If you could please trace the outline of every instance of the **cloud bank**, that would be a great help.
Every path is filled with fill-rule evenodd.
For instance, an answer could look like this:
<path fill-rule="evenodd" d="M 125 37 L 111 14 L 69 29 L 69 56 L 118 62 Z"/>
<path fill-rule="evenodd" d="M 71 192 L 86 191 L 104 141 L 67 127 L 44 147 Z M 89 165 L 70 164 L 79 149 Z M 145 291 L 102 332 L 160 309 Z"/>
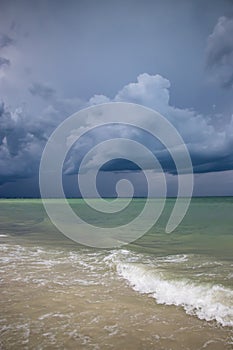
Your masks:
<path fill-rule="evenodd" d="M 233 120 L 232 116 L 219 127 L 224 116 L 218 116 L 218 123 L 216 123 L 216 116 L 204 116 L 191 109 L 182 109 L 170 105 L 170 81 L 159 75 L 150 75 L 145 73 L 138 76 L 136 83 L 131 83 L 123 87 L 112 100 L 137 103 L 153 109 L 159 112 L 169 120 L 176 128 L 183 138 L 189 150 L 192 160 L 195 173 L 202 173 L 220 171 L 233 169 L 233 156 L 232 152 L 233 140 Z M 160 145 L 152 140 L 149 136 L 142 133 L 136 134 L 124 127 L 120 132 L 126 136 L 137 140 L 150 147 L 161 163 L 166 172 L 174 174 L 176 170 L 168 152 Z M 127 162 L 120 160 L 110 162 L 109 166 L 104 167 L 104 170 L 114 171 L 121 170 L 125 167 L 126 171 L 132 169 L 132 164 L 127 164 Z M 82 150 L 82 145 L 79 145 L 72 154 L 74 168 L 69 164 L 69 172 L 77 171 L 77 164 L 80 160 L 82 152 L 78 153 L 78 149 Z M 95 96 L 95 101 L 101 100 L 102 101 L 107 100 L 107 96 Z M 106 130 L 109 137 L 116 137 L 113 130 Z M 100 156 L 96 155 L 96 165 L 98 162 Z M 87 145 L 84 146 L 83 152 L 87 152 Z M 93 136 L 90 141 L 94 146 Z M 113 150 L 113 159 L 115 155 Z M 93 102 L 93 98 L 89 101 Z"/>
<path fill-rule="evenodd" d="M 214 116 L 205 116 L 191 109 L 183 109 L 175 107 L 170 104 L 170 81 L 160 75 L 150 75 L 145 73 L 139 75 L 136 82 L 125 85 L 112 99 L 103 95 L 95 95 L 86 102 L 79 99 L 66 99 L 58 98 L 54 89 L 46 84 L 36 83 L 28 89 L 35 98 L 45 99 L 47 105 L 39 115 L 28 115 L 24 110 L 19 108 L 12 112 L 2 104 L 0 110 L 0 180 L 1 184 L 21 178 L 27 178 L 37 174 L 40 159 L 43 148 L 49 136 L 59 123 L 72 113 L 82 108 L 101 103 L 111 101 L 116 102 L 121 101 L 138 103 L 156 110 L 166 117 L 177 129 L 185 141 L 190 152 L 195 173 L 203 173 L 233 169 L 233 116 L 220 128 L 216 125 Z M 65 165 L 66 173 L 71 174 L 76 172 L 80 161 L 84 153 L 95 144 L 102 140 L 113 137 L 129 137 L 145 144 L 151 148 L 161 163 L 167 173 L 175 173 L 174 165 L 167 151 L 159 144 L 144 134 L 132 129 L 118 126 L 117 128 L 111 127 L 91 133 L 74 146 Z M 124 162 L 118 160 L 105 167 L 105 171 L 139 170 Z M 99 161 L 99 154 L 92 162 Z M 115 154 L 113 150 L 112 154 L 114 159 Z"/>

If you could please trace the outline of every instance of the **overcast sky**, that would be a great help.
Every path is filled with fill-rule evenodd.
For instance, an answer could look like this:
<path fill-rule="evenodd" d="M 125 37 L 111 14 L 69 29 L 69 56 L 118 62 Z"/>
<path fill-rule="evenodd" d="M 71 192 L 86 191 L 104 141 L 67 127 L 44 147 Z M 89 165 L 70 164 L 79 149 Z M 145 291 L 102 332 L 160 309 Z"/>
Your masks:
<path fill-rule="evenodd" d="M 233 0 L 135 0 L 115 1 L 109 0 L 43 1 L 1 0 L 0 7 L 0 196 L 39 196 L 38 169 L 42 151 L 51 132 L 67 117 L 80 109 L 103 102 L 118 101 L 133 102 L 155 109 L 167 118 L 177 129 L 186 143 L 192 159 L 195 175 L 195 195 L 233 195 Z M 65 167 L 64 183 L 69 196 L 78 195 L 75 176 L 83 152 L 108 135 L 119 138 L 122 129 L 96 131 L 86 138 L 85 147 L 79 144 L 74 147 Z M 144 195 L 143 176 L 130 163 L 118 161 L 104 167 L 103 180 L 99 180 L 100 192 L 107 197 L 115 194 L 114 183 L 123 175 L 134 180 L 137 195 Z M 176 177 L 172 160 L 167 155 L 159 159 L 167 175 L 170 196 L 176 193 Z M 140 141 L 149 142 L 146 135 L 140 134 Z M 133 139 L 134 132 L 127 129 L 127 135 Z M 160 147 L 156 143 L 152 148 L 155 154 Z"/>

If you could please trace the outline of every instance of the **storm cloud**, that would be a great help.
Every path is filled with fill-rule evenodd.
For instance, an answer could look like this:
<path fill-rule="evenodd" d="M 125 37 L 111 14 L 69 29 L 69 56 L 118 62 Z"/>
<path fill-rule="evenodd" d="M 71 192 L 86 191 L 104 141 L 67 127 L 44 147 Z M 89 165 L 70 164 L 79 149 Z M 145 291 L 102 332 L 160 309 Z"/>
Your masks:
<path fill-rule="evenodd" d="M 176 128 L 184 140 L 189 150 L 192 159 L 194 171 L 196 173 L 212 172 L 233 169 L 233 116 L 230 117 L 227 122 L 224 119 L 224 128 L 219 129 L 215 121 L 214 115 L 210 116 L 203 115 L 191 109 L 183 109 L 175 107 L 170 104 L 170 81 L 160 75 L 150 75 L 145 73 L 137 76 L 137 82 L 128 84 L 119 91 L 113 99 L 113 101 L 118 101 L 138 103 L 151 108 L 159 112 L 169 120 Z M 137 140 L 150 147 L 161 163 L 167 172 L 172 173 L 176 172 L 174 165 L 167 151 L 160 145 L 146 135 L 140 135 Z M 117 159 L 115 170 L 122 169 L 122 162 Z M 114 161 L 109 166 L 109 170 L 114 170 Z M 127 135 L 130 136 L 130 130 Z M 135 139 L 135 135 L 131 136 Z"/>
<path fill-rule="evenodd" d="M 42 150 L 44 145 L 44 141 L 41 142 L 42 138 L 42 135 L 38 135 L 38 129 L 37 131 L 26 117 L 25 117 L 20 109 L 14 111 L 13 113 L 6 110 L 3 102 L 0 107 L 0 181 L 1 184 L 11 181 L 15 181 L 20 178 L 27 178 L 35 174 L 38 169 L 38 165 L 40 160 Z"/>
<path fill-rule="evenodd" d="M 222 129 L 218 130 L 212 122 L 211 116 L 204 116 L 191 109 L 181 109 L 170 105 L 170 81 L 160 75 L 150 75 L 145 73 L 137 76 L 137 81 L 126 85 L 112 99 L 103 95 L 93 97 L 79 105 L 79 109 L 107 101 L 117 102 L 121 101 L 138 103 L 156 110 L 166 117 L 177 129 L 183 138 L 190 152 L 194 168 L 194 172 L 199 173 L 228 170 L 233 169 L 233 120 L 232 116 Z M 21 177 L 28 177 L 37 173 L 42 150 L 50 134 L 55 128 L 66 116 L 65 110 L 70 109 L 71 102 L 55 98 L 40 116 L 32 118 L 19 109 L 11 113 L 2 103 L 0 114 L 0 141 L 1 183 Z M 135 131 L 128 127 L 116 127 L 112 126 L 104 129 L 97 129 L 83 138 L 81 142 L 74 146 L 65 165 L 66 174 L 75 174 L 78 170 L 78 166 L 84 154 L 97 143 L 104 139 L 119 137 L 127 137 L 138 141 L 150 148 L 157 157 L 167 173 L 176 174 L 176 169 L 166 149 L 160 144 L 141 132 Z M 103 171 L 116 171 L 133 170 L 138 171 L 138 167 L 134 167 L 126 162 L 116 160 L 105 166 Z M 92 163 L 98 165 L 101 160 L 101 155 L 96 154 Z M 54 96 L 53 90 L 44 89 L 46 98 Z M 39 87 L 37 96 L 41 98 L 42 85 L 34 85 Z M 115 159 L 115 150 L 112 150 L 112 158 Z M 58 111 L 62 109 L 63 113 Z"/>
<path fill-rule="evenodd" d="M 104 103 L 121 101 L 137 103 L 156 110 L 166 117 L 178 130 L 188 147 L 198 179 L 205 175 L 205 181 L 211 178 L 212 193 L 215 193 L 220 179 L 227 179 L 225 193 L 229 193 L 231 168 L 233 170 L 233 110 L 232 97 L 233 75 L 233 2 L 228 0 L 217 1 L 209 0 L 178 0 L 175 7 L 173 0 L 151 0 L 139 1 L 135 0 L 111 2 L 104 0 L 99 2 L 70 0 L 69 6 L 64 2 L 42 0 L 35 5 L 29 0 L 2 0 L 0 4 L 0 106 L 0 169 L 1 195 L 5 196 L 30 192 L 33 187 L 32 177 L 37 175 L 42 152 L 50 135 L 62 121 L 80 109 Z M 83 155 L 97 143 L 112 137 L 127 137 L 142 143 L 149 147 L 161 163 L 169 179 L 175 179 L 176 170 L 173 162 L 166 149 L 161 144 L 144 133 L 132 128 L 111 126 L 93 131 L 73 146 L 63 166 L 69 180 L 77 171 Z M 123 172 L 131 173 L 136 178 L 138 168 L 131 163 L 120 159 L 106 164 L 102 169 L 105 177 Z M 94 167 L 101 160 L 101 155 L 95 154 L 93 160 Z M 17 190 L 17 184 L 24 184 L 21 192 Z M 201 188 L 201 181 L 198 181 L 199 193 L 204 193 Z M 30 191 L 26 187 L 30 182 Z"/>

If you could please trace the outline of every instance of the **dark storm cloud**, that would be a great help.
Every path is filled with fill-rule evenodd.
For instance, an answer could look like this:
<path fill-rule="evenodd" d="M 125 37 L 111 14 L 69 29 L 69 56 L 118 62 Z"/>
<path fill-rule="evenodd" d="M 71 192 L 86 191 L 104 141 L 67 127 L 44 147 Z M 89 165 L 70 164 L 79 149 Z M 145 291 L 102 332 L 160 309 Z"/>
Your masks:
<path fill-rule="evenodd" d="M 215 78 L 220 85 L 226 88 L 229 88 L 233 86 L 233 18 L 228 18 L 224 16 L 219 18 L 217 23 L 212 33 L 209 37 L 206 52 L 206 60 L 208 68 L 211 70 L 215 77 Z"/>
<path fill-rule="evenodd" d="M 184 139 L 190 152 L 194 166 L 194 171 L 199 173 L 232 169 L 232 136 L 233 132 L 232 111 L 232 96 L 226 95 L 227 91 L 219 88 L 218 83 L 205 87 L 206 72 L 203 68 L 206 43 L 208 37 L 206 56 L 207 66 L 215 80 L 222 86 L 228 87 L 232 86 L 233 73 L 232 44 L 232 19 L 227 15 L 232 13 L 233 3 L 227 0 L 179 0 L 174 7 L 174 0 L 116 1 L 69 1 L 69 5 L 62 1 L 44 0 L 35 3 L 28 0 L 2 0 L 0 4 L 0 33 L 0 45 L 2 60 L 9 60 L 10 68 L 0 70 L 0 97 L 9 107 L 2 107 L 0 122 L 0 175 L 3 183 L 37 174 L 42 150 L 49 136 L 59 123 L 71 114 L 84 107 L 110 101 L 120 101 L 135 102 L 157 110 L 173 123 Z M 104 132 L 87 136 L 71 153 L 65 169 L 69 175 L 75 173 L 83 153 L 104 137 Z M 175 169 L 169 154 L 142 134 L 137 136 L 139 141 L 152 147 L 153 151 L 161 162 L 166 172 L 174 174 Z M 136 173 L 137 168 L 126 162 L 113 162 L 102 169 L 112 171 L 131 171 Z M 135 133 L 125 128 L 117 131 L 107 129 L 108 135 L 114 137 L 118 134 L 136 139 Z M 7 61 L 1 61 L 7 66 Z M 16 108 L 23 105 L 23 109 Z"/>
<path fill-rule="evenodd" d="M 131 83 L 123 87 L 111 101 L 121 101 L 138 103 L 156 110 L 166 117 L 176 128 L 185 141 L 191 156 L 195 173 L 213 172 L 233 169 L 233 117 L 207 116 L 200 114 L 193 110 L 189 109 L 181 109 L 170 105 L 170 81 L 159 75 L 153 76 L 145 73 L 138 76 L 137 82 Z M 176 174 L 176 170 L 175 165 L 168 151 L 164 149 L 163 145 L 155 141 L 153 137 L 141 131 L 136 131 L 129 127 L 124 127 L 118 130 L 112 127 L 98 130 L 94 133 L 89 133 L 86 138 L 76 145 L 67 160 L 65 167 L 67 174 L 72 174 L 78 171 L 78 166 L 81 161 L 83 155 L 97 143 L 109 138 L 122 137 L 131 138 L 143 144 L 153 152 L 162 165 L 165 172 L 172 174 Z M 109 172 L 115 171 L 137 171 L 138 167 L 129 162 L 118 159 L 114 160 L 115 156 L 115 150 L 112 150 L 112 161 L 103 166 L 101 170 Z M 93 105 L 97 101 L 110 100 L 105 96 L 96 96 L 90 99 Z M 101 163 L 101 155 L 96 154 L 91 163 L 94 166 Z M 148 164 L 148 169 L 151 169 L 152 164 Z M 108 154 L 111 155 L 111 150 L 108 150 Z M 222 124 L 220 128 L 219 123 Z"/>
<path fill-rule="evenodd" d="M 18 109 L 12 113 L 6 109 L 3 103 L 0 106 L 0 183 L 11 182 L 21 178 L 28 178 L 35 174 L 38 170 L 39 162 L 46 138 L 42 136 L 46 134 L 46 124 L 39 123 L 40 128 L 37 128 L 36 124 L 31 122 L 29 117 L 24 114 L 22 110 Z"/>
<path fill-rule="evenodd" d="M 206 173 L 217 172 L 229 170 L 233 170 L 233 155 L 231 151 L 233 144 L 231 146 L 229 145 L 228 155 L 221 154 L 217 155 L 208 154 L 204 155 L 201 152 L 197 153 L 193 152 L 191 148 L 189 148 L 193 166 L 193 172 L 197 174 Z M 129 161 L 121 159 L 115 159 L 105 164 L 101 169 L 101 171 L 110 172 L 119 172 L 138 171 L 139 169 L 137 165 Z M 169 153 L 165 152 L 162 157 L 159 153 L 154 152 L 157 158 L 162 166 L 164 171 L 169 174 L 177 175 L 177 171 L 174 163 Z"/>
<path fill-rule="evenodd" d="M 55 96 L 55 91 L 53 88 L 46 84 L 38 83 L 40 82 L 36 82 L 32 84 L 32 85 L 29 89 L 30 93 L 33 95 L 41 97 L 43 99 L 48 100 Z"/>
<path fill-rule="evenodd" d="M 0 34 L 0 49 L 1 49 L 10 45 L 14 43 L 14 40 L 12 38 L 5 34 Z"/>
<path fill-rule="evenodd" d="M 7 59 L 3 57 L 0 57 L 0 67 L 5 65 L 9 66 L 10 64 L 10 60 Z"/>
<path fill-rule="evenodd" d="M 232 153 L 233 146 L 233 142 L 226 147 L 225 151 L 221 151 L 216 155 L 210 151 L 208 152 L 204 152 L 199 149 L 198 153 L 197 151 L 192 150 L 192 146 L 189 146 L 190 155 L 192 160 L 193 168 L 193 172 L 197 174 L 224 171 L 229 170 L 233 170 L 233 151 Z M 139 169 L 137 165 L 129 161 L 122 159 L 114 159 L 103 166 L 100 170 L 107 172 L 119 172 L 138 171 Z M 164 171 L 169 174 L 177 175 L 177 171 L 173 160 L 169 153 L 169 152 L 155 152 L 154 153 L 162 166 Z"/>
<path fill-rule="evenodd" d="M 188 147 L 194 167 L 194 172 L 198 173 L 228 170 L 233 169 L 233 117 L 229 118 L 221 128 L 216 128 L 212 119 L 200 114 L 193 110 L 176 108 L 170 105 L 170 81 L 159 75 L 154 76 L 145 73 L 137 76 L 137 81 L 126 85 L 111 99 L 106 96 L 95 95 L 89 101 L 83 102 L 77 99 L 56 99 L 54 90 L 41 83 L 34 93 L 39 97 L 43 96 L 47 99 L 53 97 L 41 115 L 32 118 L 19 109 L 13 112 L 8 111 L 2 103 L 0 113 L 0 155 L 1 183 L 19 178 L 28 177 L 37 173 L 42 151 L 46 141 L 51 133 L 62 120 L 67 116 L 69 112 L 105 101 L 120 101 L 135 102 L 154 109 L 166 117 L 177 129 Z M 119 137 L 131 138 L 143 144 L 154 153 L 167 173 L 176 174 L 175 166 L 167 150 L 151 136 L 126 126 L 109 126 L 105 128 L 99 128 L 86 135 L 71 150 L 64 166 L 65 174 L 75 174 L 84 154 L 96 144 L 104 140 Z M 118 160 L 114 161 L 116 157 L 116 150 L 107 150 L 113 161 L 102 167 L 102 171 L 138 171 L 138 167 L 126 161 Z M 92 160 L 92 167 L 101 164 L 101 155 L 97 151 Z M 152 169 L 152 165 L 148 162 L 147 169 Z"/>
<path fill-rule="evenodd" d="M 17 181 L 19 179 L 29 178 L 38 174 L 40 160 L 43 149 L 50 135 L 60 122 L 73 112 L 77 110 L 81 100 L 75 99 L 71 101 L 68 99 L 59 99 L 53 98 L 53 104 L 49 104 L 42 112 L 37 115 L 31 115 L 25 112 L 22 108 L 18 108 L 13 111 L 6 107 L 4 103 L 0 103 L 0 184 Z M 46 102 L 48 96 L 54 96 L 44 88 L 42 95 L 46 97 Z M 47 86 L 42 84 L 42 87 Z M 41 94 L 36 95 L 41 97 Z M 48 92 L 45 94 L 44 90 Z"/>

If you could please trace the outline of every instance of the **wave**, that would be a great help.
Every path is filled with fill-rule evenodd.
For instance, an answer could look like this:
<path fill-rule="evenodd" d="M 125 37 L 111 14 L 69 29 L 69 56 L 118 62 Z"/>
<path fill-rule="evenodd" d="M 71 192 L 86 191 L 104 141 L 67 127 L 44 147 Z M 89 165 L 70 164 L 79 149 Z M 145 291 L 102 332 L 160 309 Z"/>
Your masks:
<path fill-rule="evenodd" d="M 107 251 L 96 251 L 85 249 L 74 251 L 67 250 L 45 249 L 41 247 L 24 247 L 17 245 L 0 244 L 0 256 L 1 270 L 7 274 L 7 278 L 16 281 L 41 285 L 51 285 L 51 281 L 54 286 L 97 285 L 108 285 L 115 276 L 115 270 L 120 277 L 125 279 L 134 290 L 154 298 L 159 304 L 174 305 L 181 307 L 189 314 L 195 315 L 201 319 L 209 321 L 214 320 L 224 326 L 233 326 L 233 290 L 215 282 L 211 284 L 204 281 L 205 275 L 210 276 L 213 270 L 209 271 L 209 266 L 221 266 L 218 271 L 214 270 L 219 275 L 224 270 L 220 263 L 207 258 L 193 255 L 172 255 L 165 257 L 155 257 L 141 253 L 133 253 L 126 249 L 115 250 L 111 252 Z M 24 263 L 30 266 L 30 274 L 23 270 Z M 230 275 L 229 264 L 225 272 L 229 282 Z M 199 265 L 207 266 L 207 270 L 200 270 Z M 191 278 L 194 269 L 195 273 Z"/>
<path fill-rule="evenodd" d="M 213 284 L 195 283 L 187 279 L 181 279 L 177 280 L 170 277 L 165 276 L 163 272 L 155 269 L 157 268 L 148 263 L 140 263 L 128 252 L 129 259 L 126 260 L 127 252 L 122 250 L 119 256 L 119 251 L 114 253 L 107 259 L 115 265 L 118 275 L 127 280 L 130 285 L 134 290 L 152 297 L 155 298 L 157 303 L 169 305 L 182 306 L 187 314 L 195 315 L 200 319 L 208 321 L 214 320 L 223 326 L 233 326 L 233 290 L 230 289 L 217 284 Z"/>

